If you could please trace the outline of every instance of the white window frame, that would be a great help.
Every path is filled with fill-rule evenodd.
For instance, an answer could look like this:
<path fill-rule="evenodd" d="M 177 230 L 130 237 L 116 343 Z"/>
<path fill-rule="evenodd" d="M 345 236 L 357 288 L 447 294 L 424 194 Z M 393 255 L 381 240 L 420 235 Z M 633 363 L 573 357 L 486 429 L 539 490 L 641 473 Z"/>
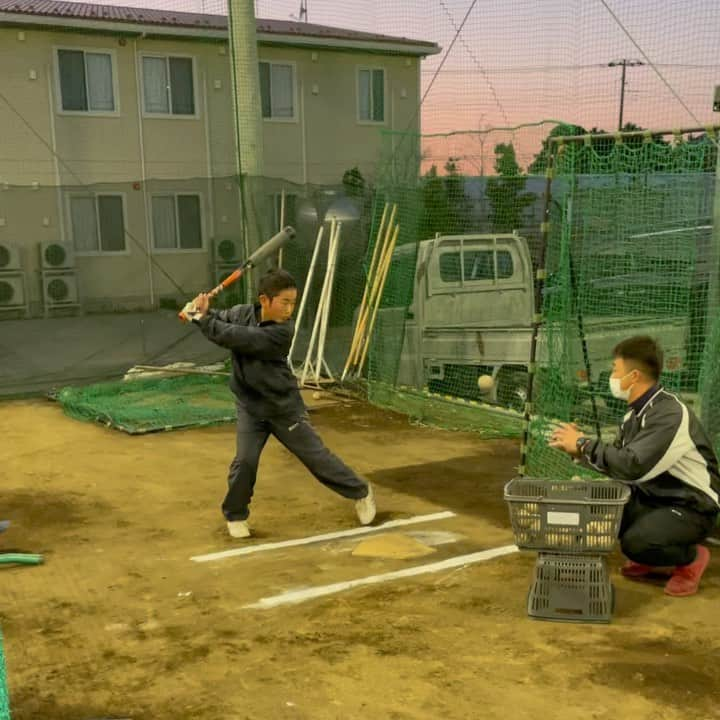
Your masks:
<path fill-rule="evenodd" d="M 388 106 L 388 89 L 387 78 L 388 74 L 386 68 L 381 66 L 374 66 L 360 65 L 356 67 L 356 94 L 356 122 L 360 125 L 381 126 L 387 124 Z M 370 71 L 372 76 L 372 72 L 380 70 L 383 74 L 383 121 L 361 119 L 360 114 L 360 71 Z M 371 103 L 372 101 L 372 87 L 371 89 Z"/>
<path fill-rule="evenodd" d="M 117 54 L 114 48 L 83 46 L 71 46 L 59 45 L 52 48 L 56 102 L 56 113 L 60 115 L 82 117 L 117 117 L 121 115 L 118 75 Z M 62 90 L 60 78 L 60 70 L 59 51 L 80 51 L 84 53 L 103 54 L 109 55 L 111 59 L 111 69 L 114 107 L 114 111 L 86 110 L 64 110 L 62 103 Z M 87 69 L 86 71 L 86 98 L 87 96 Z"/>
<path fill-rule="evenodd" d="M 492 244 L 482 245 L 475 244 L 471 241 L 465 241 L 454 238 L 450 238 L 434 247 L 433 256 L 434 267 L 431 276 L 429 291 L 430 295 L 455 294 L 465 292 L 476 292 L 500 288 L 506 290 L 524 287 L 524 275 L 522 257 L 514 245 L 495 240 Z M 465 252 L 488 251 L 494 253 L 494 277 L 482 279 L 465 279 L 464 272 Z M 441 278 L 440 264 L 442 254 L 459 254 L 461 277 L 456 281 L 446 281 Z M 497 252 L 508 252 L 512 258 L 513 266 L 513 274 L 507 278 L 498 278 L 497 257 Z"/>
<path fill-rule="evenodd" d="M 202 192 L 198 191 L 171 190 L 170 191 L 151 193 L 150 196 L 149 218 L 152 238 L 152 254 L 188 254 L 207 253 L 205 221 L 205 211 L 204 198 Z M 153 207 L 152 203 L 155 198 L 165 198 L 172 197 L 174 201 L 175 217 L 176 241 L 178 244 L 180 239 L 179 232 L 179 221 L 178 196 L 195 196 L 199 199 L 201 244 L 200 248 L 180 248 L 179 245 L 173 248 L 157 248 L 156 243 L 155 232 L 152 213 L 153 213 Z"/>
<path fill-rule="evenodd" d="M 101 192 L 95 191 L 90 191 L 86 192 L 78 191 L 73 191 L 66 194 L 66 210 L 67 224 L 69 231 L 69 235 L 72 239 L 72 246 L 76 257 L 103 257 L 126 256 L 130 255 L 130 250 L 128 240 L 127 196 L 126 192 L 112 191 Z M 100 232 L 100 222 L 98 196 L 120 197 L 122 201 L 122 206 L 124 237 L 125 248 L 120 251 L 106 251 L 101 249 L 102 240 Z M 94 251 L 80 250 L 76 249 L 72 223 L 72 213 L 71 202 L 72 198 L 87 198 L 92 197 L 95 202 L 96 228 L 98 237 L 99 249 Z"/>
<path fill-rule="evenodd" d="M 297 63 L 294 61 L 277 59 L 273 60 L 259 58 L 258 63 L 265 63 L 271 66 L 275 65 L 288 66 L 292 67 L 292 73 L 293 79 L 292 83 L 293 101 L 293 115 L 290 117 L 262 117 L 263 122 L 280 123 L 296 123 L 299 121 L 298 104 L 298 86 Z M 261 114 L 262 112 L 262 98 L 260 98 L 261 106 Z"/>
<path fill-rule="evenodd" d="M 200 119 L 200 110 L 198 88 L 198 81 L 199 77 L 196 56 L 185 53 L 168 52 L 164 53 L 141 52 L 139 55 L 139 70 L 141 86 L 141 90 L 139 99 L 143 118 L 173 120 L 196 120 Z M 190 59 L 192 63 L 193 97 L 194 109 L 194 114 L 174 114 L 172 111 L 172 87 L 169 88 L 168 101 L 169 113 L 157 113 L 145 111 L 145 79 L 143 58 L 150 58 L 161 58 L 166 60 L 169 79 L 169 58 L 177 58 Z"/>

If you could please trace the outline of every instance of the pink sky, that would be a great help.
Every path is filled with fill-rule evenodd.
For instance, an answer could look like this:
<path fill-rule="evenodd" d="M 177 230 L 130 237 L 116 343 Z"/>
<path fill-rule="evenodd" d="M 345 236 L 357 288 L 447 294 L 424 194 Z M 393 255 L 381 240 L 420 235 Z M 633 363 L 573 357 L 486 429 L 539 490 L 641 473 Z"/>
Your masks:
<path fill-rule="evenodd" d="M 621 69 L 606 67 L 609 60 L 643 57 L 599 0 L 478 0 L 431 90 L 422 111 L 423 132 L 514 126 L 550 118 L 613 131 L 617 125 Z M 720 2 L 716 0 L 608 0 L 608 4 L 690 110 L 684 108 L 649 65 L 628 69 L 624 119 L 646 127 L 690 127 L 720 122 L 720 114 L 712 112 L 713 88 L 720 83 Z M 423 88 L 427 88 L 472 0 L 355 0 L 351 3 L 334 0 L 307 0 L 310 22 L 431 40 L 444 47 L 442 54 L 424 61 Z M 485 156 L 481 157 L 482 142 L 448 141 L 432 144 L 439 161 L 451 152 L 465 156 L 470 165 L 491 165 L 494 137 L 484 144 Z M 171 8 L 178 10 L 224 13 L 226 5 L 220 0 L 132 0 L 124 4 Z M 301 0 L 256 0 L 257 16 L 287 19 L 298 14 Z M 515 139 L 522 164 L 530 162 L 544 131 L 522 131 Z"/>

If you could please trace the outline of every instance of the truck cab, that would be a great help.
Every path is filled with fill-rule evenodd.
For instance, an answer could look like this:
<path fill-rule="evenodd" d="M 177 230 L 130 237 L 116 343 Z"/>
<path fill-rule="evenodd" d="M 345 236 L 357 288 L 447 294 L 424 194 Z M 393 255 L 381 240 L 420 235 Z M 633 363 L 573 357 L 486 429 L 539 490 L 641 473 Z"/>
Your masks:
<path fill-rule="evenodd" d="M 527 241 L 516 233 L 508 234 L 474 234 L 441 236 L 397 249 L 393 258 L 394 277 L 413 277 L 411 298 L 390 288 L 389 297 L 398 299 L 397 306 L 383 308 L 375 340 L 380 357 L 397 355 L 397 344 L 403 342 L 398 362 L 386 379 L 394 384 L 491 402 L 520 411 L 525 401 L 534 309 L 534 270 Z M 594 378 L 587 378 L 579 329 L 562 335 L 564 357 L 569 359 L 571 377 L 566 380 L 576 387 L 586 385 L 590 379 L 601 388 L 612 347 L 623 338 L 637 333 L 662 335 L 670 369 L 677 370 L 682 365 L 687 331 L 685 318 L 647 317 L 640 308 L 634 315 L 585 318 L 584 323 L 586 345 Z M 547 358 L 546 330 L 541 329 L 537 360 L 542 364 Z M 480 392 L 477 381 L 481 374 L 493 377 L 492 390 Z M 551 282 L 545 292 L 554 292 Z"/>

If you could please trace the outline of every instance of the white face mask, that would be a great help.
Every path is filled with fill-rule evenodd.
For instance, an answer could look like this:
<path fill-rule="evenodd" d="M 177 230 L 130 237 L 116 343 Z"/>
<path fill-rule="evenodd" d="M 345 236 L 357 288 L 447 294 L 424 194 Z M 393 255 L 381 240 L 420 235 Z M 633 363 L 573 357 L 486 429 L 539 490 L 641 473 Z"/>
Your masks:
<path fill-rule="evenodd" d="M 629 373 L 620 378 L 612 377 L 609 378 L 609 386 L 611 394 L 617 399 L 626 401 L 629 400 L 632 385 L 626 389 L 621 389 L 621 382 L 631 373 Z"/>

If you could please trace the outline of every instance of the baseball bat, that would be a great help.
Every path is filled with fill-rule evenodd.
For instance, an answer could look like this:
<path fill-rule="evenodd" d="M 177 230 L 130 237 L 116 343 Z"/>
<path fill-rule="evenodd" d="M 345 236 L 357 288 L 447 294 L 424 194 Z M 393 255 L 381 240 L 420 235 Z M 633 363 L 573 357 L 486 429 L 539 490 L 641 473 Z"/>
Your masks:
<path fill-rule="evenodd" d="M 277 253 L 279 249 L 295 237 L 296 233 L 293 227 L 288 226 L 266 242 L 252 254 L 249 258 L 218 285 L 208 293 L 211 298 L 215 297 L 242 277 L 248 270 Z M 189 322 L 198 313 L 192 301 L 189 301 L 179 313 L 180 321 Z"/>

